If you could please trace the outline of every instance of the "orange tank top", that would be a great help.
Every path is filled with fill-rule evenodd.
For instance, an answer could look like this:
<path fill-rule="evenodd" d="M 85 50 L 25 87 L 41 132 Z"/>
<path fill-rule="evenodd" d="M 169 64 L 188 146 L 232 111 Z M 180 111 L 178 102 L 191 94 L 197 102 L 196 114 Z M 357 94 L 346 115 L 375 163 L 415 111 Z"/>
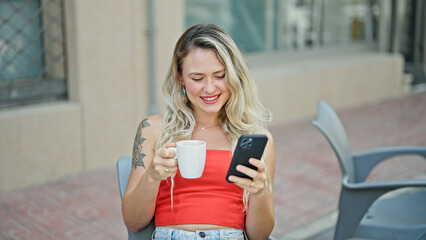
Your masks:
<path fill-rule="evenodd" d="M 244 230 L 245 223 L 245 219 L 243 199 L 243 189 L 234 184 L 226 182 L 226 176 L 232 157 L 232 152 L 224 150 L 207 150 L 205 167 L 202 177 L 195 179 L 188 179 L 182 178 L 179 172 L 174 176 L 173 201 L 173 210 L 171 207 L 171 178 L 161 181 L 156 202 L 155 219 L 156 226 L 162 226 L 188 224 L 210 224 L 230 227 Z"/>

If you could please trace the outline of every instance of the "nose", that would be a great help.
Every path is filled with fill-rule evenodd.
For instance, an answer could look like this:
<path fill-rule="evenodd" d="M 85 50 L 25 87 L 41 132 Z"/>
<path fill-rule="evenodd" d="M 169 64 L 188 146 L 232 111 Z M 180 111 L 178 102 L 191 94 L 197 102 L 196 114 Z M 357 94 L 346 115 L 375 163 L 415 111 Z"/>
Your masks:
<path fill-rule="evenodd" d="M 216 87 L 214 79 L 210 78 L 207 78 L 205 82 L 204 88 L 204 92 L 208 93 L 206 94 L 214 93 L 216 89 Z"/>

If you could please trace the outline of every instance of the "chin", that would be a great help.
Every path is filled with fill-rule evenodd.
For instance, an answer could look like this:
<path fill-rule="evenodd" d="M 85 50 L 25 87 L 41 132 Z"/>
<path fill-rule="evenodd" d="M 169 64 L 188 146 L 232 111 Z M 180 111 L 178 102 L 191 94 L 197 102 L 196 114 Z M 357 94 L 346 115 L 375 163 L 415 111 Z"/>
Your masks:
<path fill-rule="evenodd" d="M 202 108 L 202 112 L 203 111 L 207 113 L 216 113 L 220 112 L 221 108 L 222 110 L 223 105 L 219 106 L 217 106 L 205 108 Z"/>

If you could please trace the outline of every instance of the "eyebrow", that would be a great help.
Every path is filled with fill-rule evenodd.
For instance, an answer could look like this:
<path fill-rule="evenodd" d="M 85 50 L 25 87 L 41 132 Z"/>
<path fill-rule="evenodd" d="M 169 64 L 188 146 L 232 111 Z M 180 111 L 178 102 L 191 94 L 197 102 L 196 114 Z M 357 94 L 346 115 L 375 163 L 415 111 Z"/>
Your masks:
<path fill-rule="evenodd" d="M 206 75 L 204 73 L 192 72 L 188 74 L 188 76 L 191 75 Z M 219 70 L 212 73 L 215 74 L 221 73 L 225 71 L 225 69 L 223 69 Z"/>

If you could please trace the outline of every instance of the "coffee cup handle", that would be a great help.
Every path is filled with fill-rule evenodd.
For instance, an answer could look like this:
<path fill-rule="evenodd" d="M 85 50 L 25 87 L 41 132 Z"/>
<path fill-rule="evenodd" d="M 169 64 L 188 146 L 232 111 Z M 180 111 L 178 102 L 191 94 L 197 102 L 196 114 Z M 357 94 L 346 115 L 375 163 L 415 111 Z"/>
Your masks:
<path fill-rule="evenodd" d="M 175 154 L 173 158 L 176 159 L 177 159 L 177 149 L 174 147 L 170 147 L 166 149 L 168 149 L 174 151 Z"/>

